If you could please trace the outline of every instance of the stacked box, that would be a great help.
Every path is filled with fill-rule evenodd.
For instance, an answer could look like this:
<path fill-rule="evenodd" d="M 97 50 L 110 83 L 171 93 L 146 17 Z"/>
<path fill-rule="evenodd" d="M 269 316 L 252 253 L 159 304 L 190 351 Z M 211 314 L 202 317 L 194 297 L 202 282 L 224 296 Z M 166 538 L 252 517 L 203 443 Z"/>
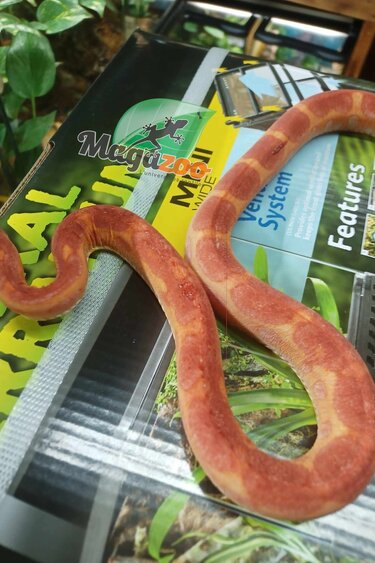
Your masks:
<path fill-rule="evenodd" d="M 146 284 L 115 256 L 98 252 L 90 258 L 90 279 L 85 297 L 77 307 L 61 319 L 36 322 L 1 308 L 0 322 L 0 512 L 0 544 L 5 549 L 44 562 L 157 560 L 162 561 L 301 560 L 305 561 L 370 560 L 375 557 L 373 530 L 375 522 L 374 488 L 371 484 L 355 503 L 332 515 L 301 525 L 264 519 L 231 503 L 214 488 L 195 461 L 182 431 L 177 399 L 173 341 L 165 316 Z M 192 217 L 222 175 L 288 107 L 317 92 L 342 88 L 375 89 L 373 84 L 331 76 L 282 64 L 245 59 L 218 48 L 206 49 L 178 44 L 137 30 L 60 128 L 46 152 L 2 211 L 0 222 L 19 250 L 28 282 L 39 286 L 50 282 L 56 274 L 49 244 L 56 226 L 73 210 L 94 204 L 111 204 L 128 208 L 151 222 L 183 255 L 186 232 Z M 232 248 L 246 269 L 322 314 L 348 336 L 374 374 L 375 262 L 375 140 L 352 134 L 329 134 L 309 142 L 247 206 L 232 232 Z M 315 414 L 306 392 L 294 372 L 271 352 L 219 323 L 229 401 L 243 428 L 259 446 L 279 456 L 294 457 L 309 449 L 315 438 Z"/>

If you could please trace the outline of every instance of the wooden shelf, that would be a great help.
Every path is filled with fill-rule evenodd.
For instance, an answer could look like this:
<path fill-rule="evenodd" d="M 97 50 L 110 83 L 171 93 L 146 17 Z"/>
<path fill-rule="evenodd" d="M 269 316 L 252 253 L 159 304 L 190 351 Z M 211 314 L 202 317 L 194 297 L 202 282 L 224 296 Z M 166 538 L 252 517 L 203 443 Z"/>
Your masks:
<path fill-rule="evenodd" d="M 359 77 L 363 68 L 372 46 L 375 40 L 375 4 L 374 0 L 288 0 L 288 4 L 292 3 L 309 7 L 362 20 L 363 23 L 356 43 L 347 63 L 344 70 L 344 74 L 348 76 Z"/>
<path fill-rule="evenodd" d="M 288 0 L 288 4 L 293 3 L 333 13 L 344 15 L 361 20 L 375 23 L 375 2 L 372 0 Z M 283 0 L 279 3 L 282 4 Z"/>

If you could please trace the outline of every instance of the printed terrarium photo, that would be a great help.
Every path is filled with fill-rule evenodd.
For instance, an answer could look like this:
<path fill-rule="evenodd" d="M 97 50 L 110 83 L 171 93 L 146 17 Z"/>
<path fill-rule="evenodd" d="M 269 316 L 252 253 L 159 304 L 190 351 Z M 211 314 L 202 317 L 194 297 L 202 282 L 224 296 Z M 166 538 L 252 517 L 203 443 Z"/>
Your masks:
<path fill-rule="evenodd" d="M 345 75 L 342 59 L 359 24 L 343 21 L 322 47 L 316 37 L 329 37 L 315 18 L 298 30 L 284 14 L 259 15 L 241 2 L 223 11 L 224 3 L 81 0 L 2 0 L 0 7 L 0 450 L 0 560 L 57 563 L 186 562 L 365 562 L 374 560 L 375 358 L 374 321 L 375 283 L 375 83 Z"/>

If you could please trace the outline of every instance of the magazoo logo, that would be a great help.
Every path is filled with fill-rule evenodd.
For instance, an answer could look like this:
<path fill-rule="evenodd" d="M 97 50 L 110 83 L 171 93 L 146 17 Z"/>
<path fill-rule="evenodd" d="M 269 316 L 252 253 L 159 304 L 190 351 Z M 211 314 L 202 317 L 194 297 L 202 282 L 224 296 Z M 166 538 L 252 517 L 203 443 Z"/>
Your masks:
<path fill-rule="evenodd" d="M 187 176 L 197 180 L 201 179 L 211 170 L 204 161 L 192 161 L 189 157 L 205 124 L 213 112 L 208 109 L 172 100 L 157 99 L 144 101 L 134 106 L 124 114 L 116 126 L 113 136 L 103 133 L 98 139 L 96 131 L 90 130 L 81 131 L 77 137 L 80 146 L 78 154 L 85 157 L 98 158 L 121 164 L 126 164 L 129 172 L 135 173 L 141 170 L 151 169 L 180 176 Z M 175 115 L 167 118 L 166 115 Z"/>

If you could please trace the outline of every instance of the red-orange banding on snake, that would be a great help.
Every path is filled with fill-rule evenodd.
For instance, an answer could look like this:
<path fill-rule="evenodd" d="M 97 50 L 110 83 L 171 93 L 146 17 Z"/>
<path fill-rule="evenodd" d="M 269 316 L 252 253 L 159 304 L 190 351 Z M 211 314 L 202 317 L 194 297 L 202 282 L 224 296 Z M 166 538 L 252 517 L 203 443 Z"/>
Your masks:
<path fill-rule="evenodd" d="M 117 253 L 130 263 L 153 289 L 169 320 L 176 344 L 179 400 L 185 432 L 196 456 L 207 474 L 221 491 L 235 502 L 263 515 L 294 520 L 305 520 L 336 510 L 354 499 L 370 480 L 375 469 L 375 387 L 366 365 L 344 337 L 317 314 L 250 275 L 235 259 L 230 248 L 231 229 L 245 205 L 301 146 L 314 136 L 330 130 L 348 130 L 375 135 L 375 95 L 365 92 L 345 90 L 321 94 L 308 99 L 286 112 L 221 180 L 199 209 L 190 226 L 187 238 L 187 257 L 195 272 L 151 225 L 128 211 L 110 206 L 92 206 L 72 213 L 59 226 L 54 236 L 52 247 L 57 269 L 56 280 L 48 286 L 37 288 L 26 285 L 18 252 L 4 233 L 0 231 L 0 297 L 13 311 L 38 319 L 53 318 L 72 308 L 84 293 L 87 280 L 87 255 L 96 248 L 105 248 Z M 216 323 L 207 294 L 219 313 L 232 320 L 237 326 L 253 335 L 290 363 L 302 380 L 314 404 L 318 422 L 317 438 L 312 448 L 304 455 L 293 460 L 276 458 L 260 450 L 249 440 L 232 414 L 226 397 Z"/>

